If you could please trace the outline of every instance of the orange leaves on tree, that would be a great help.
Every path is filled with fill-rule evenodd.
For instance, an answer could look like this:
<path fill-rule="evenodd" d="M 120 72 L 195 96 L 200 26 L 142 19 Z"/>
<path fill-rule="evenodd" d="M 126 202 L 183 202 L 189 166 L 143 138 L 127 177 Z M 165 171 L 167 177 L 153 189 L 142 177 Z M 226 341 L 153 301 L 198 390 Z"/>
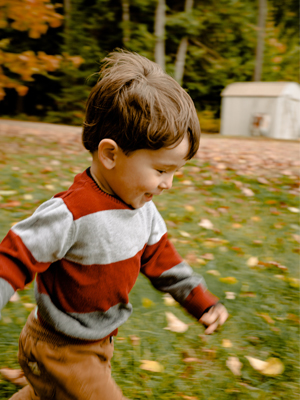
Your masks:
<path fill-rule="evenodd" d="M 4 39 L 0 41 L 0 100 L 4 99 L 5 93 L 4 88 L 14 88 L 20 96 L 24 96 L 28 93 L 28 88 L 24 82 L 34 81 L 33 74 L 47 74 L 47 72 L 52 72 L 58 69 L 62 63 L 67 63 L 72 65 L 77 68 L 84 60 L 78 56 L 70 56 L 65 53 L 62 55 L 48 55 L 40 50 L 37 54 L 29 50 L 19 54 L 6 51 L 10 41 L 9 39 Z M 0 28 L 4 29 L 9 25 L 8 21 L 12 20 L 10 27 L 20 31 L 27 31 L 30 38 L 37 39 L 47 32 L 49 27 L 56 28 L 62 24 L 63 16 L 56 12 L 56 8 L 62 5 L 54 5 L 48 0 L 12 0 L 8 2 L 4 0 L 0 0 Z M 21 82 L 19 80 L 10 78 L 5 75 L 3 67 L 18 75 Z"/>
<path fill-rule="evenodd" d="M 7 19 L 12 20 L 11 27 L 14 29 L 21 31 L 28 31 L 29 37 L 36 39 L 47 32 L 49 26 L 53 28 L 59 27 L 62 24 L 63 16 L 57 13 L 54 5 L 47 0 L 11 0 L 10 2 L 4 1 L 0 2 L 0 6 L 2 10 L 1 17 L 1 25 L 7 26 Z"/>

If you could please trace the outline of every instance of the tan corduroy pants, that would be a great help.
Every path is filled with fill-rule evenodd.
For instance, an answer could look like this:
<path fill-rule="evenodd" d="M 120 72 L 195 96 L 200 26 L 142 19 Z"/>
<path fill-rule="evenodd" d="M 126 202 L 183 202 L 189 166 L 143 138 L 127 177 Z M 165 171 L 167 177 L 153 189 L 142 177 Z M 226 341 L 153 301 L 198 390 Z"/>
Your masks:
<path fill-rule="evenodd" d="M 30 384 L 14 395 L 10 400 L 126 400 L 121 391 L 111 377 L 111 366 L 110 361 L 112 357 L 114 346 L 111 338 L 89 343 L 69 338 L 43 326 L 34 316 L 32 311 L 21 333 L 19 341 L 19 362 Z"/>

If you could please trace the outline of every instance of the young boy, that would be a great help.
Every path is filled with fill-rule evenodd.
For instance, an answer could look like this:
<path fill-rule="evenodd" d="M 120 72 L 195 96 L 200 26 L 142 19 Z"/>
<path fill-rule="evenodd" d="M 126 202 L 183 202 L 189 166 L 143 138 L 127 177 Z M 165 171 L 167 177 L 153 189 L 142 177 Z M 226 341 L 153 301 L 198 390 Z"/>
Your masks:
<path fill-rule="evenodd" d="M 0 310 L 4 307 L 14 292 L 33 280 L 36 275 L 35 292 L 37 308 L 29 317 L 19 339 L 19 361 L 30 384 L 14 395 L 11 399 L 104 400 L 124 399 L 122 393 L 111 377 L 110 361 L 113 353 L 113 337 L 132 312 L 128 297 L 140 271 L 148 277 L 156 289 L 169 293 L 189 312 L 207 327 L 206 334 L 211 333 L 228 318 L 227 310 L 206 288 L 203 278 L 193 273 L 192 269 L 181 259 L 167 238 L 166 227 L 152 200 L 154 196 L 171 187 L 174 174 L 189 159 L 194 156 L 199 147 L 200 129 L 196 111 L 190 97 L 172 78 L 164 73 L 158 65 L 139 55 L 118 50 L 105 58 L 98 82 L 92 90 L 87 103 L 86 118 L 83 130 L 83 145 L 92 153 L 92 166 L 75 177 L 73 185 L 66 191 L 58 194 L 40 206 L 32 216 L 14 226 L 0 244 Z"/>

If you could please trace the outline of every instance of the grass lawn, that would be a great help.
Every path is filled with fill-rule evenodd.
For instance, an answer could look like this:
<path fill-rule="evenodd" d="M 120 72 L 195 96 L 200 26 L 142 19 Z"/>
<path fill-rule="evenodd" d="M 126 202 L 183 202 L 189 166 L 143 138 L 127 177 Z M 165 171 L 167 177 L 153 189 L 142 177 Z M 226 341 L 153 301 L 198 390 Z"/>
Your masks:
<path fill-rule="evenodd" d="M 217 170 L 212 163 L 193 159 L 175 176 L 173 189 L 154 200 L 167 224 L 170 238 L 180 253 L 198 273 L 203 275 L 210 290 L 218 296 L 228 309 L 230 316 L 226 324 L 212 336 L 205 336 L 203 327 L 177 305 L 167 305 L 161 293 L 152 288 L 144 277 L 140 276 L 130 298 L 135 310 L 128 322 L 121 327 L 115 341 L 115 352 L 113 360 L 113 376 L 129 399 L 188 399 L 219 400 L 234 399 L 242 400 L 259 399 L 263 400 L 299 399 L 299 243 L 300 239 L 298 183 L 295 175 L 281 175 L 261 177 L 243 175 L 238 171 L 230 169 Z M 2 136 L 0 148 L 0 238 L 2 239 L 12 225 L 30 215 L 39 204 L 70 185 L 75 174 L 90 166 L 90 156 L 81 148 L 79 141 L 60 143 L 32 136 L 20 137 Z M 18 336 L 34 303 L 33 286 L 19 292 L 20 301 L 10 303 L 3 309 L 0 324 L 0 367 L 19 368 L 17 358 Z M 284 365 L 284 371 L 274 371 L 274 375 L 265 375 L 251 367 L 247 355 L 263 361 L 273 358 Z M 186 333 L 177 333 L 164 329 L 167 325 L 165 312 L 171 312 L 190 326 Z M 0 377 L 0 400 L 7 399 L 19 389 Z M 141 369 L 142 360 L 156 361 L 164 368 L 160 373 Z M 241 375 L 236 375 L 226 366 L 230 357 L 238 358 L 242 364 Z"/>

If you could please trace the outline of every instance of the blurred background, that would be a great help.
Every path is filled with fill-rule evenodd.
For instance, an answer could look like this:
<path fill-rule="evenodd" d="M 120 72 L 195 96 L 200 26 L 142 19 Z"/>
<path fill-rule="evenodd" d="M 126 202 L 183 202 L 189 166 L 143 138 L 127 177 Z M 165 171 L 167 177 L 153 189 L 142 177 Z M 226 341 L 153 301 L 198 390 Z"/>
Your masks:
<path fill-rule="evenodd" d="M 290 81 L 299 82 L 299 43 L 298 39 L 299 11 L 298 0 L 107 0 L 0 0 L 0 117 L 74 125 L 82 125 L 85 103 L 91 86 L 95 84 L 101 59 L 109 52 L 119 47 L 137 52 L 157 62 L 189 92 L 201 117 L 201 125 L 204 132 L 219 132 L 221 93 L 226 86 L 234 82 L 265 81 Z"/>

